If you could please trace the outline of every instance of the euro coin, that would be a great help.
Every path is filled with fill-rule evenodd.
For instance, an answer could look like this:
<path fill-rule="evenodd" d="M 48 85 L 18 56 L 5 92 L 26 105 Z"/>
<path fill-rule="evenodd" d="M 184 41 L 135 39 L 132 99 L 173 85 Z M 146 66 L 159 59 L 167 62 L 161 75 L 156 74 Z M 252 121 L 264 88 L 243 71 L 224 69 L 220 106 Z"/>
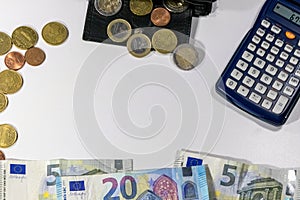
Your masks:
<path fill-rule="evenodd" d="M 37 43 L 38 39 L 38 35 L 36 31 L 30 27 L 26 26 L 20 26 L 13 31 L 12 36 L 12 41 L 14 45 L 21 49 L 28 49 L 32 47 Z"/>
<path fill-rule="evenodd" d="M 180 45 L 174 50 L 173 55 L 173 60 L 176 65 L 181 69 L 186 70 L 190 70 L 197 66 L 199 63 L 200 59 L 200 55 L 199 53 L 193 45 L 185 43 Z"/>
<path fill-rule="evenodd" d="M 23 79 L 21 75 L 17 72 L 13 70 L 11 70 L 7 69 L 9 70 L 4 70 L 0 72 L 0 92 L 4 94 L 13 94 L 20 90 L 23 84 Z"/>
<path fill-rule="evenodd" d="M 6 66 L 10 69 L 14 70 L 18 70 L 22 68 L 23 67 L 25 63 L 25 59 L 24 55 L 19 52 L 14 51 L 9 53 L 5 56 L 4 62 Z"/>
<path fill-rule="evenodd" d="M 6 158 L 4 152 L 0 150 L 0 160 L 5 160 Z"/>
<path fill-rule="evenodd" d="M 138 34 L 134 34 L 128 39 L 127 44 L 127 48 L 130 54 L 131 54 L 136 57 L 143 57 L 149 54 L 151 50 L 151 42 L 149 38 L 149 37 L 144 34 L 140 33 L 136 33 Z"/>
<path fill-rule="evenodd" d="M 112 41 L 117 42 L 123 42 L 125 41 L 130 37 L 131 33 L 131 26 L 128 21 L 127 21 L 123 19 L 115 19 L 108 24 L 107 29 L 107 34 Z"/>
<path fill-rule="evenodd" d="M 170 12 L 177 13 L 181 13 L 185 11 L 189 6 L 189 4 L 184 1 L 186 0 L 163 0 L 163 4 L 165 8 L 169 10 Z"/>
<path fill-rule="evenodd" d="M 150 13 L 151 13 L 151 12 L 153 8 L 153 4 L 152 0 L 130 0 L 129 5 L 131 12 L 136 15 L 140 16 L 144 16 Z"/>
<path fill-rule="evenodd" d="M 10 36 L 3 32 L 0 32 L 0 55 L 3 55 L 7 53 L 12 47 L 12 40 Z"/>
<path fill-rule="evenodd" d="M 35 47 L 33 47 L 29 49 L 25 52 L 25 59 L 28 64 L 32 66 L 37 66 L 43 63 L 46 57 L 45 53 L 42 49 Z"/>
<path fill-rule="evenodd" d="M 46 43 L 50 44 L 51 45 L 59 45 L 63 43 L 68 37 L 69 32 L 66 26 L 59 22 L 49 22 L 43 27 L 42 32 L 42 36 Z"/>
<path fill-rule="evenodd" d="M 174 32 L 168 29 L 160 29 L 153 34 L 152 39 L 152 45 L 155 50 L 163 54 L 170 53 L 176 48 L 177 44 L 177 38 Z"/>
<path fill-rule="evenodd" d="M 2 112 L 6 109 L 8 104 L 8 100 L 7 96 L 2 93 L 0 93 L 0 112 Z"/>
<path fill-rule="evenodd" d="M 95 1 L 94 5 L 96 9 L 101 15 L 106 16 L 112 16 L 116 14 L 121 10 L 122 6 L 122 0 L 95 0 Z"/>
<path fill-rule="evenodd" d="M 18 135 L 16 130 L 12 125 L 8 124 L 1 124 L 0 127 L 0 147 L 2 148 L 6 148 L 12 146 L 17 141 Z"/>
<path fill-rule="evenodd" d="M 160 7 L 157 7 L 159 8 L 155 8 L 151 13 L 151 17 L 150 18 L 152 23 L 157 26 L 165 26 L 170 22 L 171 16 L 168 10 L 164 8 Z"/>

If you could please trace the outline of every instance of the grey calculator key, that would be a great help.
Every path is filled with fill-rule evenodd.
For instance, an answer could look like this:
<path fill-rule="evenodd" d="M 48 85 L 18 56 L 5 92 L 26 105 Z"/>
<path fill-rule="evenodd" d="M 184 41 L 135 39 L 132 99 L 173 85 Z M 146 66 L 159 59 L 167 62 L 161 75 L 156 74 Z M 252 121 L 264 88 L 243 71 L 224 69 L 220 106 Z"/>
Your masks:
<path fill-rule="evenodd" d="M 286 60 L 288 59 L 289 56 L 290 55 L 285 52 L 281 52 L 280 57 L 281 59 Z"/>
<path fill-rule="evenodd" d="M 279 26 L 274 25 L 271 27 L 271 31 L 277 34 L 279 34 L 281 32 L 281 28 L 277 27 Z"/>
<path fill-rule="evenodd" d="M 253 92 L 252 92 L 249 97 L 250 100 L 256 103 L 259 103 L 261 99 L 261 96 Z"/>
<path fill-rule="evenodd" d="M 288 74 L 282 71 L 278 74 L 278 78 L 283 81 L 286 81 L 288 77 Z"/>
<path fill-rule="evenodd" d="M 289 96 L 291 96 L 293 94 L 294 90 L 292 87 L 288 86 L 286 86 L 283 91 L 283 93 L 284 93 Z"/>
<path fill-rule="evenodd" d="M 244 71 L 247 69 L 248 65 L 248 63 L 242 60 L 239 60 L 236 65 L 238 68 Z"/>
<path fill-rule="evenodd" d="M 268 54 L 266 57 L 266 58 L 269 62 L 273 62 L 275 60 L 275 56 L 271 54 Z"/>
<path fill-rule="evenodd" d="M 288 98 L 282 95 L 281 95 L 275 105 L 272 111 L 273 112 L 277 114 L 283 113 L 282 112 L 287 104 L 289 100 Z"/>
<path fill-rule="evenodd" d="M 236 69 L 235 69 L 231 72 L 231 76 L 237 80 L 240 80 L 243 75 L 243 73 Z"/>
<path fill-rule="evenodd" d="M 273 35 L 269 34 L 267 34 L 266 39 L 267 41 L 272 42 L 273 42 L 273 41 L 275 38 Z"/>
<path fill-rule="evenodd" d="M 260 83 L 257 83 L 255 87 L 255 90 L 260 93 L 263 94 L 266 92 L 267 88 L 267 87 Z"/>
<path fill-rule="evenodd" d="M 300 50 L 298 49 L 296 49 L 294 53 L 295 56 L 299 58 L 300 56 Z"/>
<path fill-rule="evenodd" d="M 256 58 L 254 62 L 254 65 L 261 69 L 263 69 L 266 63 L 265 61 L 259 58 Z"/>
<path fill-rule="evenodd" d="M 261 45 L 263 48 L 267 50 L 270 46 L 270 43 L 269 43 L 265 41 L 263 41 Z"/>
<path fill-rule="evenodd" d="M 289 61 L 291 64 L 296 65 L 298 64 L 299 60 L 299 59 L 295 57 L 291 57 Z"/>
<path fill-rule="evenodd" d="M 253 42 L 257 44 L 261 41 L 261 38 L 255 35 L 252 39 Z"/>
<path fill-rule="evenodd" d="M 272 105 L 272 102 L 266 99 L 264 99 L 262 103 L 262 106 L 267 109 L 270 109 Z"/>
<path fill-rule="evenodd" d="M 294 66 L 293 66 L 289 64 L 287 64 L 285 68 L 286 71 L 290 73 L 292 73 L 294 70 Z"/>
<path fill-rule="evenodd" d="M 259 48 L 256 53 L 258 53 L 256 54 L 262 57 L 264 56 L 265 52 L 265 50 L 264 50 L 260 48 Z"/>
<path fill-rule="evenodd" d="M 265 31 L 263 29 L 259 28 L 256 32 L 256 34 L 260 36 L 261 38 L 265 33 Z"/>
<path fill-rule="evenodd" d="M 271 49 L 271 53 L 275 54 L 276 56 L 279 52 L 279 49 L 277 47 L 273 46 Z"/>
<path fill-rule="evenodd" d="M 300 69 L 298 69 L 297 71 L 296 69 L 295 75 L 298 77 L 300 77 Z"/>
<path fill-rule="evenodd" d="M 266 72 L 274 76 L 278 70 L 277 68 L 270 64 L 269 64 L 266 69 Z"/>
<path fill-rule="evenodd" d="M 288 52 L 289 53 L 291 53 L 293 49 L 293 46 L 292 46 L 288 44 L 286 44 L 284 48 L 284 50 Z"/>
<path fill-rule="evenodd" d="M 289 80 L 289 84 L 295 87 L 297 87 L 299 83 L 299 79 L 294 77 L 293 77 Z"/>
<path fill-rule="evenodd" d="M 276 46 L 281 47 L 283 46 L 284 42 L 282 40 L 278 39 L 276 39 L 275 44 Z"/>
<path fill-rule="evenodd" d="M 226 82 L 226 86 L 231 89 L 234 90 L 237 85 L 237 82 L 229 78 L 228 78 Z"/>
<path fill-rule="evenodd" d="M 262 19 L 261 25 L 265 27 L 265 28 L 269 28 L 269 27 L 271 23 L 268 21 L 264 19 L 263 21 Z"/>
<path fill-rule="evenodd" d="M 255 78 L 257 78 L 259 76 L 260 72 L 260 71 L 253 67 L 251 67 L 248 72 L 248 74 L 254 77 Z"/>
<path fill-rule="evenodd" d="M 273 100 L 275 100 L 278 94 L 277 92 L 273 90 L 269 90 L 269 93 L 268 91 L 267 97 L 268 97 Z"/>
<path fill-rule="evenodd" d="M 242 82 L 249 87 L 252 87 L 255 82 L 253 79 L 248 76 L 246 76 L 243 80 Z"/>
<path fill-rule="evenodd" d="M 279 59 L 278 59 L 275 64 L 279 67 L 283 67 L 284 63 L 284 61 L 283 61 Z"/>
<path fill-rule="evenodd" d="M 282 84 L 281 82 L 277 80 L 275 81 L 274 82 L 272 86 L 273 88 L 279 91 L 280 91 L 283 86 L 283 82 Z"/>
<path fill-rule="evenodd" d="M 260 79 L 262 82 L 268 85 L 271 83 L 272 79 L 272 77 L 266 74 L 263 74 Z"/>
<path fill-rule="evenodd" d="M 237 90 L 237 92 L 245 97 L 247 96 L 250 90 L 244 86 L 242 85 L 241 84 Z"/>
<path fill-rule="evenodd" d="M 254 55 L 247 51 L 246 51 L 242 54 L 242 58 L 249 62 L 251 62 L 254 56 Z"/>
<path fill-rule="evenodd" d="M 252 43 L 249 43 L 247 48 L 251 51 L 255 51 L 256 47 L 257 46 Z"/>

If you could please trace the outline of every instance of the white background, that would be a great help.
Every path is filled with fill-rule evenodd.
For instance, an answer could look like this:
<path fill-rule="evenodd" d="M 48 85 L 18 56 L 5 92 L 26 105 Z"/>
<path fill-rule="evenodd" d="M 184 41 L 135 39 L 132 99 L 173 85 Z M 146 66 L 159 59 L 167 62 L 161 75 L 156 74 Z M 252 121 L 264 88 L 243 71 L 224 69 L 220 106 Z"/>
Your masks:
<path fill-rule="evenodd" d="M 40 38 L 36 46 L 42 48 L 48 57 L 40 67 L 32 67 L 27 64 L 19 72 L 23 75 L 24 85 L 18 93 L 8 96 L 9 102 L 8 108 L 0 115 L 0 123 L 9 123 L 16 127 L 19 137 L 15 145 L 6 149 L 1 149 L 8 158 L 29 159 L 47 159 L 64 158 L 68 159 L 99 158 L 134 158 L 134 168 L 146 168 L 170 166 L 174 160 L 176 149 L 187 148 L 198 151 L 207 151 L 216 154 L 248 160 L 254 163 L 266 164 L 281 167 L 300 167 L 300 161 L 300 119 L 299 102 L 286 125 L 278 129 L 271 128 L 244 114 L 231 106 L 224 107 L 224 103 L 214 92 L 213 85 L 224 68 L 241 40 L 253 23 L 264 0 L 218 0 L 213 13 L 207 17 L 193 18 L 193 37 L 204 45 L 207 58 L 199 68 L 201 78 L 197 77 L 195 71 L 185 72 L 172 68 L 168 55 L 158 55 L 154 53 L 143 60 L 138 60 L 126 54 L 125 48 L 84 41 L 82 36 L 88 1 L 82 0 L 29 0 L 25 1 L 17 0 L 3 1 L 0 8 L 0 31 L 10 34 L 19 26 L 26 25 L 33 27 L 39 34 Z M 113 89 L 114 82 L 110 85 L 109 81 L 114 81 L 118 82 L 118 75 L 126 74 L 126 70 L 130 71 L 133 65 L 142 66 L 153 63 L 158 67 L 162 64 L 162 74 L 168 73 L 166 69 L 172 69 L 176 74 L 185 78 L 193 90 L 199 109 L 198 123 L 199 127 L 195 133 L 186 133 L 186 137 L 175 131 L 181 127 L 175 122 L 181 118 L 180 109 L 176 108 L 178 102 L 172 103 L 173 97 L 164 92 L 163 87 L 156 87 L 157 83 L 147 86 L 143 85 L 143 89 L 128 103 L 128 111 L 132 121 L 141 126 L 146 126 L 151 122 L 148 111 L 155 105 L 161 105 L 166 114 L 164 119 L 175 120 L 172 127 L 167 121 L 163 128 L 168 129 L 155 136 L 151 135 L 144 136 L 141 131 L 140 141 L 131 141 L 132 137 L 120 132 L 109 113 L 109 108 L 113 105 L 109 98 L 97 103 L 96 99 L 101 99 L 103 94 L 109 94 Z M 102 132 L 98 132 L 92 128 L 85 133 L 80 130 L 74 116 L 74 91 L 80 71 L 87 61 L 92 62 L 90 56 L 98 47 L 99 58 L 104 60 L 112 55 L 117 57 L 109 71 L 107 76 L 102 79 L 103 85 L 97 87 L 95 94 L 91 94 L 90 98 L 94 98 L 94 105 L 97 122 L 104 125 Z M 69 28 L 69 38 L 62 46 L 50 46 L 43 41 L 40 34 L 43 26 L 49 21 L 61 21 Z M 88 144 L 81 139 L 84 137 L 99 138 L 94 144 Z M 212 114 L 212 107 L 221 110 L 219 117 Z M 0 70 L 6 69 L 2 55 L 0 62 Z M 207 70 L 215 74 L 208 76 L 209 81 L 204 77 Z M 97 148 L 89 148 L 97 143 Z M 163 60 L 159 65 L 157 59 Z M 169 145 L 174 141 L 176 145 Z M 24 52 L 15 48 L 12 49 Z M 213 135 L 208 129 L 213 131 Z"/>

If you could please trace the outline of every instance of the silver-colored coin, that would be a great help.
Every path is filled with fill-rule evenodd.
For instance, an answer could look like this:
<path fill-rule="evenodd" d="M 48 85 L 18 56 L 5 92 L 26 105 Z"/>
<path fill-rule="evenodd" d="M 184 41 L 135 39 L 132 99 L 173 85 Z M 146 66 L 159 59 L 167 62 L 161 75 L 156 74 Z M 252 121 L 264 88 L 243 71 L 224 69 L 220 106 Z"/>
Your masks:
<path fill-rule="evenodd" d="M 96 9 L 101 15 L 106 16 L 112 16 L 116 14 L 121 10 L 122 6 L 122 0 L 95 0 L 94 5 Z"/>
<path fill-rule="evenodd" d="M 136 33 L 138 34 L 134 34 L 128 39 L 127 44 L 127 48 L 130 54 L 131 54 L 136 57 L 143 57 L 149 54 L 151 50 L 151 42 L 149 38 L 149 37 L 144 34 L 140 33 Z"/>
<path fill-rule="evenodd" d="M 123 42 L 127 40 L 130 37 L 131 33 L 131 26 L 128 21 L 127 21 L 123 19 L 115 19 L 108 24 L 107 29 L 107 34 L 112 41 L 117 42 Z"/>
<path fill-rule="evenodd" d="M 190 5 L 183 0 L 163 0 L 163 4 L 165 8 L 171 12 L 176 13 L 180 13 L 185 11 L 189 6 Z"/>

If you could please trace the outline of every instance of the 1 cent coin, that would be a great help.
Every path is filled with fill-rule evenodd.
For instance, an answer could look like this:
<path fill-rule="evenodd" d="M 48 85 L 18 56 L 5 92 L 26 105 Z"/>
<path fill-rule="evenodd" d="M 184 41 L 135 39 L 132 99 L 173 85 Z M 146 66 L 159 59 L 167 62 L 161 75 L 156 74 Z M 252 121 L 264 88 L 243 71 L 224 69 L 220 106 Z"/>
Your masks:
<path fill-rule="evenodd" d="M 159 8 L 156 8 L 152 11 L 151 16 L 150 18 L 152 23 L 157 26 L 165 26 L 170 22 L 171 16 L 168 10 L 164 8 L 160 7 L 157 7 Z"/>
<path fill-rule="evenodd" d="M 46 57 L 45 53 L 42 49 L 35 47 L 33 47 L 29 49 L 25 52 L 25 59 L 28 64 L 33 66 L 37 66 L 43 63 Z"/>
<path fill-rule="evenodd" d="M 0 150 L 0 160 L 5 160 L 6 158 L 4 152 Z"/>
<path fill-rule="evenodd" d="M 12 125 L 8 124 L 1 124 L 0 127 L 0 147 L 2 148 L 6 148 L 12 146 L 17 141 L 18 135 L 17 131 L 16 130 Z"/>
<path fill-rule="evenodd" d="M 22 68 L 23 67 L 25 63 L 25 59 L 24 55 L 19 52 L 14 51 L 9 53 L 5 56 L 4 62 L 6 66 L 10 69 L 14 70 L 18 70 Z"/>

